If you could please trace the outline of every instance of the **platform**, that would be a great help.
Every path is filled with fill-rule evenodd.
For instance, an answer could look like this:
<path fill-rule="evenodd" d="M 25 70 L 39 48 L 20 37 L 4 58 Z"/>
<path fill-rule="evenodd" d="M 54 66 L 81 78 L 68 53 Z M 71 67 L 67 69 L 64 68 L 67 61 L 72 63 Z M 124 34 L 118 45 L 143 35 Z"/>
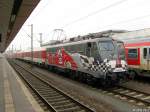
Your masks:
<path fill-rule="evenodd" d="M 26 87 L 16 73 L 13 69 L 9 64 L 7 60 L 3 57 L 0 57 L 0 97 L 0 112 L 43 112 L 42 108 L 39 105 L 30 93 Z"/>

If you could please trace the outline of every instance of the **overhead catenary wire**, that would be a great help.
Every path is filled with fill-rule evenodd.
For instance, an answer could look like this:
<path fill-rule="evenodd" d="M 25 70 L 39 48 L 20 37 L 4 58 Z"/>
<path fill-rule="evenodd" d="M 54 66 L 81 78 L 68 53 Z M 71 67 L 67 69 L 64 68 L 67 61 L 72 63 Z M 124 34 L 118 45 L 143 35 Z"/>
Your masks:
<path fill-rule="evenodd" d="M 75 23 L 83 20 L 89 18 L 87 17 L 93 16 L 99 13 L 108 9 L 112 7 L 114 7 L 128 0 L 121 0 L 119 1 L 118 1 L 109 5 L 105 7 L 90 13 L 85 16 L 84 16 L 72 21 L 73 22 L 70 22 L 62 27 L 60 27 L 60 29 L 64 29 L 64 28 L 69 26 Z M 37 16 L 39 14 L 38 12 Z M 46 6 L 45 5 L 45 7 L 46 7 Z"/>
<path fill-rule="evenodd" d="M 32 37 L 22 28 L 23 32 L 30 38 Z"/>
<path fill-rule="evenodd" d="M 91 16 L 93 16 L 99 13 L 108 9 L 116 6 L 122 3 L 128 1 L 126 0 L 122 0 L 118 1 L 109 5 L 105 7 L 90 13 L 85 16 L 79 18 L 75 20 L 74 20 L 71 22 L 67 24 L 62 27 L 63 28 L 67 27 L 73 24 L 86 19 Z"/>
<path fill-rule="evenodd" d="M 34 18 L 34 21 L 40 13 L 49 5 L 50 1 L 48 0 L 48 1 L 36 14 L 33 18 Z M 40 0 L 41 3 L 43 0 Z M 31 21 L 31 20 L 30 19 L 30 21 Z"/>
<path fill-rule="evenodd" d="M 148 15 L 140 16 L 126 20 L 121 21 L 117 22 L 107 25 L 99 27 L 97 28 L 100 29 L 105 27 L 114 26 L 112 25 L 122 24 L 130 22 L 135 21 L 146 18 L 146 17 L 150 17 L 150 14 L 146 14 Z"/>
<path fill-rule="evenodd" d="M 28 36 L 31 40 L 31 35 L 29 35 L 22 27 L 22 31 L 26 34 L 27 38 Z M 35 39 L 33 39 L 33 41 L 37 41 L 39 44 L 39 40 Z"/>

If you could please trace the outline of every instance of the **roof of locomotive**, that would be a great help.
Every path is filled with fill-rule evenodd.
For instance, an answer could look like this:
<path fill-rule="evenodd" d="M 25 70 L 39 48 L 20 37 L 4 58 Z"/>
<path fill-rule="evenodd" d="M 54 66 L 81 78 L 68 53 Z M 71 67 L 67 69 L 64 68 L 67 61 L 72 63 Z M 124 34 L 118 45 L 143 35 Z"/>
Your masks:
<path fill-rule="evenodd" d="M 45 48 L 59 47 L 63 46 L 67 46 L 72 45 L 81 44 L 91 42 L 103 41 L 112 40 L 114 39 L 110 38 L 103 37 L 101 38 L 97 38 L 84 40 L 76 41 L 72 41 L 67 43 L 63 43 L 51 45 L 45 46 Z M 120 42 L 121 42 L 121 41 L 120 40 Z"/>

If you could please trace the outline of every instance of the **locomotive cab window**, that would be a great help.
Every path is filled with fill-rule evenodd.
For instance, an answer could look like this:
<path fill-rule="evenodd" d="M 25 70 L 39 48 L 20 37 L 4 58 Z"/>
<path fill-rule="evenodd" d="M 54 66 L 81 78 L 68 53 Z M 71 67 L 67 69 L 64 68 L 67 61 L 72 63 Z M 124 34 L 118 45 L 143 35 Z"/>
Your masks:
<path fill-rule="evenodd" d="M 114 46 L 112 42 L 113 41 L 101 41 L 103 42 L 99 42 L 99 47 L 101 51 L 113 51 L 114 50 Z"/>
<path fill-rule="evenodd" d="M 134 59 L 138 58 L 138 50 L 136 49 L 128 49 L 128 58 Z"/>

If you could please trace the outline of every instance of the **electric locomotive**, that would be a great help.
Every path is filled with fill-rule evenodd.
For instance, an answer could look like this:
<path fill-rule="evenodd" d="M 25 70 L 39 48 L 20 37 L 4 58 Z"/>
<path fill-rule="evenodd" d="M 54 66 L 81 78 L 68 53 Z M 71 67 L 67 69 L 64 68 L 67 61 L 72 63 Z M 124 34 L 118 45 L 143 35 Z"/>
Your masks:
<path fill-rule="evenodd" d="M 79 78 L 80 79 L 85 80 L 88 82 L 97 82 L 102 84 L 107 85 L 120 82 L 121 79 L 123 79 L 127 77 L 127 62 L 126 64 L 124 45 L 121 41 L 114 40 L 108 37 L 101 37 L 97 38 L 91 38 L 87 39 L 81 38 L 83 39 L 76 40 L 73 38 L 66 42 L 55 43 L 48 46 L 46 46 L 46 50 L 47 58 L 46 65 L 47 65 L 52 69 L 56 68 L 60 68 L 65 71 L 72 75 L 71 77 Z"/>
<path fill-rule="evenodd" d="M 40 48 L 39 50 L 33 51 L 33 60 L 32 60 L 31 56 L 31 52 L 25 52 L 17 53 L 16 56 L 17 58 L 31 62 L 35 64 L 41 65 L 48 68 L 49 69 L 57 71 L 62 71 L 68 74 L 68 76 L 77 79 L 84 81 L 91 84 L 96 84 L 96 83 L 104 85 L 118 84 L 120 81 L 126 79 L 128 75 L 127 70 L 128 72 L 128 67 L 126 62 L 124 45 L 123 42 L 115 40 L 109 37 L 110 36 L 103 35 L 103 33 L 94 33 L 96 34 L 92 34 L 83 36 L 79 36 L 75 38 L 70 38 L 69 40 L 61 41 L 56 41 L 48 44 L 44 44 L 42 45 L 42 49 Z"/>

